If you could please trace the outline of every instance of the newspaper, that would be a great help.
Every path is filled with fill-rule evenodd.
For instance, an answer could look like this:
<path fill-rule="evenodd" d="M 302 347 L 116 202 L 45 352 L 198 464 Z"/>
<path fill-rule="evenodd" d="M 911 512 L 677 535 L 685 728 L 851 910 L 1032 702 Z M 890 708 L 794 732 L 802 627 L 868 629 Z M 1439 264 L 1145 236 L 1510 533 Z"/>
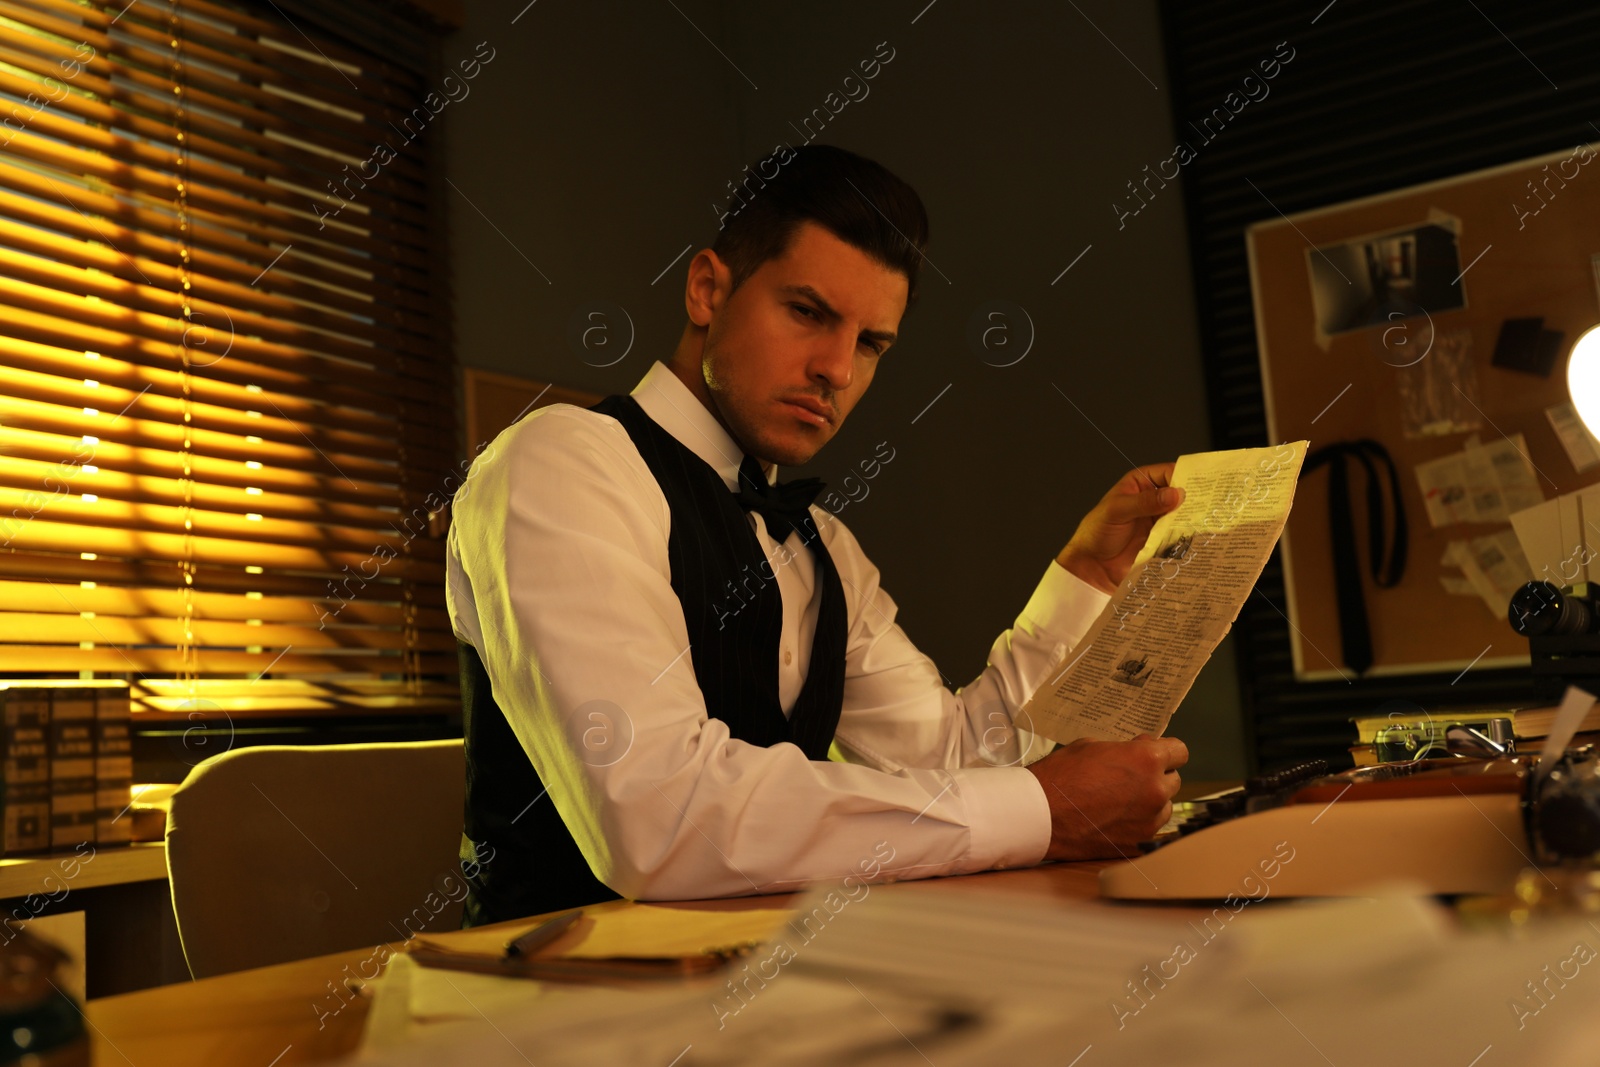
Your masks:
<path fill-rule="evenodd" d="M 1124 580 L 1081 643 L 1073 648 L 1018 715 L 1034 731 L 1064 744 L 1081 737 L 1121 741 L 1145 733 L 1160 735 L 1207 660 L 1231 627 L 1274 547 L 1288 517 L 1308 442 L 1303 440 L 1271 447 L 1186 455 L 1177 460 L 1171 484 L 1186 489 L 1184 503 L 1158 519 Z"/>

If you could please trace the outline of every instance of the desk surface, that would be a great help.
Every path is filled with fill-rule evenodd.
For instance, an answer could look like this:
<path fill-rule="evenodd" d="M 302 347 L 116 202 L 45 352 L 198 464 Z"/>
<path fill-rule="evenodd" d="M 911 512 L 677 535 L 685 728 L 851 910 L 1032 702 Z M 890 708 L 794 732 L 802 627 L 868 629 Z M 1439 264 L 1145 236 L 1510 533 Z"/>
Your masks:
<path fill-rule="evenodd" d="M 161 1064 L 165 1067 L 228 1064 L 284 1065 L 325 1061 L 351 1054 L 359 1045 L 369 1000 L 351 995 L 342 1009 L 328 1015 L 336 993 L 343 994 L 343 971 L 373 957 L 371 946 L 345 952 L 95 1000 L 87 1006 L 96 1064 Z M 952 885 L 998 894 L 1016 894 L 1038 901 L 1059 901 L 1078 907 L 1125 910 L 1127 906 L 1097 900 L 1097 873 L 1105 862 L 1054 865 L 900 884 L 933 893 Z M 789 906 L 797 893 L 672 905 L 716 910 Z M 628 907 L 626 902 L 612 902 L 599 908 Z M 529 920 L 522 920 L 506 926 L 527 926 Z"/>
<path fill-rule="evenodd" d="M 86 845 L 83 849 L 0 858 L 0 900 L 38 894 L 58 899 L 63 889 L 80 889 L 142 881 L 166 880 L 167 874 L 164 841 L 94 846 Z"/>

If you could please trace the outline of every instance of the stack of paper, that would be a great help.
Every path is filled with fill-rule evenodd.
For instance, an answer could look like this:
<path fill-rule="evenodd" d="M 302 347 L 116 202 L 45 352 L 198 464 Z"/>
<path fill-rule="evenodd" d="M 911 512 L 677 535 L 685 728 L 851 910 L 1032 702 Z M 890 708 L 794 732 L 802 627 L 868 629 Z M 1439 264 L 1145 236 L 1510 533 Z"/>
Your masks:
<path fill-rule="evenodd" d="M 1238 1063 L 1391 1065 L 1536 1063 L 1556 1067 L 1593 1064 L 1592 1018 L 1600 1002 L 1600 979 L 1589 973 L 1600 931 L 1584 918 L 1533 920 L 1516 934 L 1463 933 L 1431 899 L 1400 893 L 1329 903 L 1234 902 L 1209 909 L 1120 909 L 1098 903 L 1035 901 L 937 883 L 881 886 L 818 926 L 814 938 L 787 937 L 787 952 L 667 990 L 556 990 L 509 1004 L 481 1003 L 483 1015 L 368 1056 L 364 1062 L 406 1067 L 465 1061 L 477 1067 L 554 1067 L 630 1063 L 683 1067 L 852 1063 L 986 1067 L 993 1064 L 1128 1065 L 1177 1062 L 1202 1067 L 1237 1067 Z M 801 902 L 800 916 L 829 907 L 820 892 Z"/>

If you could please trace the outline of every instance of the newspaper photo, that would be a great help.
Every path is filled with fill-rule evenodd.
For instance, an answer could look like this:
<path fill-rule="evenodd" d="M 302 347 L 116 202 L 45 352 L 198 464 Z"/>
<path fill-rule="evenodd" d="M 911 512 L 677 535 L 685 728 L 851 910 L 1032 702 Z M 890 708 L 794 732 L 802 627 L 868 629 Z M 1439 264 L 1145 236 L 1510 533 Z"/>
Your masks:
<path fill-rule="evenodd" d="M 1284 528 L 1308 444 L 1305 440 L 1264 448 L 1184 455 L 1177 460 L 1171 484 L 1186 489 L 1181 506 L 1157 519 L 1132 567 L 1095 623 L 1020 712 L 1017 720 L 1035 732 L 1065 744 L 1081 737 L 1123 741 L 1144 733 L 1161 736 L 1171 716 L 1238 615 Z"/>

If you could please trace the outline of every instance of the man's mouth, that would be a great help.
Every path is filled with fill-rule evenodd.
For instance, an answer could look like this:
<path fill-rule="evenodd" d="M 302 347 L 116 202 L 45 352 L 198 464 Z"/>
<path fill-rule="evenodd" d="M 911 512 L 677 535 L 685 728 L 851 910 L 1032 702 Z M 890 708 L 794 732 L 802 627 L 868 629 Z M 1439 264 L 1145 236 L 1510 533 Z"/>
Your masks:
<path fill-rule="evenodd" d="M 787 398 L 781 402 L 796 410 L 800 417 L 817 425 L 831 425 L 834 420 L 833 412 L 830 407 L 817 400 L 807 397 Z"/>

